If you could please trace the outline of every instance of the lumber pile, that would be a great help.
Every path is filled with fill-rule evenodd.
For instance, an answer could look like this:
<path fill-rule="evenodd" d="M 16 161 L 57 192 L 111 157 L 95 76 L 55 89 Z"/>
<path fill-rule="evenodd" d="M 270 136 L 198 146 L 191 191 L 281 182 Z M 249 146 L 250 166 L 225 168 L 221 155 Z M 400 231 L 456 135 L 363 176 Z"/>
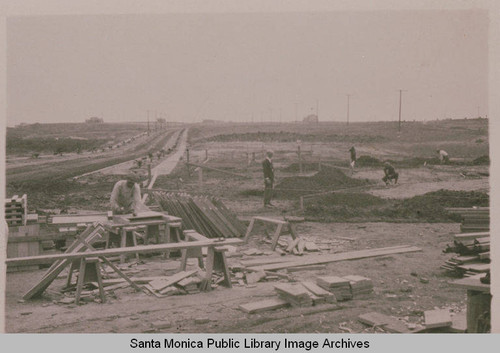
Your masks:
<path fill-rule="evenodd" d="M 489 231 L 490 225 L 490 214 L 489 207 L 474 207 L 472 208 L 447 208 L 446 210 L 451 213 L 455 214 L 459 214 L 461 218 L 461 233 L 480 232 L 484 232 Z"/>
<path fill-rule="evenodd" d="M 443 252 L 452 252 L 458 254 L 445 261 L 441 268 L 458 277 L 467 277 L 482 273 L 488 272 L 490 268 L 490 236 L 489 232 L 480 232 L 476 233 L 465 233 L 455 234 L 453 246 L 448 246 Z"/>
<path fill-rule="evenodd" d="M 218 199 L 214 197 L 204 196 L 193 196 L 183 193 L 168 193 L 167 192 L 153 192 L 153 197 L 160 206 L 162 210 L 171 215 L 182 218 L 183 224 L 186 229 L 193 229 L 208 238 L 218 238 L 222 237 L 227 238 L 241 237 L 245 234 L 246 228 L 242 222 Z"/>
<path fill-rule="evenodd" d="M 322 276 L 317 278 L 317 284 L 321 287 L 333 293 L 338 301 L 343 301 L 352 299 L 352 295 L 350 283 L 348 279 L 336 276 Z"/>
<path fill-rule="evenodd" d="M 313 301 L 309 291 L 305 288 L 299 283 L 280 283 L 274 286 L 275 290 L 278 294 L 279 298 L 289 303 L 295 307 L 308 307 L 313 305 Z"/>
<path fill-rule="evenodd" d="M 354 275 L 347 275 L 349 276 L 345 276 L 342 278 L 349 280 L 351 291 L 352 296 L 355 297 L 359 295 L 366 294 L 373 292 L 373 284 L 371 280 L 371 279 L 362 276 Z"/>
<path fill-rule="evenodd" d="M 16 226 L 27 225 L 27 210 L 28 212 L 27 203 L 27 195 L 25 194 L 20 197 L 17 195 L 15 195 L 11 198 L 5 200 L 5 219 L 9 227 Z"/>

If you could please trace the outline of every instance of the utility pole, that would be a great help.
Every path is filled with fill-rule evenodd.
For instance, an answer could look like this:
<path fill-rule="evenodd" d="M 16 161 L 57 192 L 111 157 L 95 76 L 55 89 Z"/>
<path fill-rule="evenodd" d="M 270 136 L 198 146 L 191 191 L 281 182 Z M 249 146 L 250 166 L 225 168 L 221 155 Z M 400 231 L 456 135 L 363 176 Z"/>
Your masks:
<path fill-rule="evenodd" d="M 316 106 L 316 116 L 318 120 L 319 123 L 319 100 L 317 100 L 316 103 L 317 103 Z"/>
<path fill-rule="evenodd" d="M 147 121 L 148 135 L 150 131 L 149 122 L 149 112 L 150 112 L 148 108 L 147 113 Z"/>
<path fill-rule="evenodd" d="M 400 92 L 399 107 L 399 117 L 398 130 L 400 133 L 401 129 L 401 121 L 402 105 L 402 94 L 403 90 L 401 89 L 398 91 Z"/>
<path fill-rule="evenodd" d="M 295 102 L 295 121 L 297 121 L 298 117 L 298 104 L 299 103 Z"/>
<path fill-rule="evenodd" d="M 347 126 L 349 125 L 349 121 L 350 105 L 350 98 L 351 94 L 347 94 Z"/>

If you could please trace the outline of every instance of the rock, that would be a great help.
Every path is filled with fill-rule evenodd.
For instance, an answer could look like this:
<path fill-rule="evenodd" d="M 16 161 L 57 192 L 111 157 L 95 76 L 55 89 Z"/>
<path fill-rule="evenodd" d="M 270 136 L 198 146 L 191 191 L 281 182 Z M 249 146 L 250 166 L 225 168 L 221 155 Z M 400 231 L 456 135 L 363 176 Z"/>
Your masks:
<path fill-rule="evenodd" d="M 421 277 L 420 280 L 421 283 L 429 283 L 429 279 L 425 278 L 426 277 Z"/>
<path fill-rule="evenodd" d="M 418 274 L 415 272 L 411 272 L 410 275 L 416 277 L 418 277 Z"/>
<path fill-rule="evenodd" d="M 202 318 L 196 318 L 195 320 L 195 324 L 204 324 L 210 322 L 210 320 L 209 319 L 205 317 L 200 317 Z"/>
<path fill-rule="evenodd" d="M 151 326 L 156 329 L 164 329 L 169 328 L 173 325 L 168 321 L 164 321 L 160 320 L 161 321 L 158 321 L 151 323 Z"/>
<path fill-rule="evenodd" d="M 23 316 L 30 315 L 34 312 L 29 311 L 31 312 L 22 312 L 19 314 Z"/>
<path fill-rule="evenodd" d="M 21 299 L 16 302 L 18 303 L 25 303 L 25 300 Z"/>
<path fill-rule="evenodd" d="M 130 320 L 134 321 L 139 319 L 140 318 L 136 316 L 132 316 L 131 318 L 130 316 Z"/>

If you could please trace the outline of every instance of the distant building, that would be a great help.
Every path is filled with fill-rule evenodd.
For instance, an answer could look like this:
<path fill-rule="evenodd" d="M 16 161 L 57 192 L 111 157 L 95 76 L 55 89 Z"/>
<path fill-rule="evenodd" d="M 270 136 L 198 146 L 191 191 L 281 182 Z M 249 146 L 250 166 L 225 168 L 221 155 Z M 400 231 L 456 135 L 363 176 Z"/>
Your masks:
<path fill-rule="evenodd" d="M 92 117 L 88 119 L 87 118 L 85 122 L 90 124 L 103 123 L 104 123 L 104 122 L 103 118 L 93 117 Z"/>
<path fill-rule="evenodd" d="M 303 118 L 303 122 L 312 123 L 319 123 L 318 116 L 314 114 L 311 114 Z"/>

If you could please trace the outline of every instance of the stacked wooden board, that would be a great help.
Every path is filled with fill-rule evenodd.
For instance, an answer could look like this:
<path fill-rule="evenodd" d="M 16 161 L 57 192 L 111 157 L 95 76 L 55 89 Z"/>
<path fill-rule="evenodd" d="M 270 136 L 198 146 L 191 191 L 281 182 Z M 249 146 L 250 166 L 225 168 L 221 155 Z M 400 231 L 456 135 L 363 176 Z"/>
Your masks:
<path fill-rule="evenodd" d="M 28 225 L 25 225 L 10 227 L 8 231 L 7 254 L 7 258 L 34 256 L 40 255 L 41 249 L 41 241 L 43 238 L 39 236 L 40 228 L 38 224 L 32 224 Z M 7 266 L 7 272 L 34 270 L 38 269 L 38 265 L 29 265 L 27 266 Z"/>
<path fill-rule="evenodd" d="M 371 279 L 362 276 L 354 275 L 351 275 L 347 276 L 343 276 L 343 278 L 349 280 L 349 282 L 351 289 L 351 293 L 353 297 L 360 295 L 371 293 L 373 290 L 373 284 L 371 280 Z"/>
<path fill-rule="evenodd" d="M 313 301 L 309 291 L 305 288 L 299 283 L 294 284 L 292 283 L 279 283 L 274 287 L 280 299 L 284 300 L 290 304 L 295 307 L 308 307 L 313 305 Z"/>
<path fill-rule="evenodd" d="M 11 198 L 5 200 L 5 219 L 9 227 L 13 226 L 17 226 L 26 225 L 27 219 L 27 195 L 25 194 L 21 197 L 15 195 Z"/>
<path fill-rule="evenodd" d="M 324 289 L 333 293 L 337 299 L 337 301 L 341 301 L 348 300 L 352 299 L 352 294 L 350 285 L 350 281 L 348 279 L 336 276 L 322 276 L 317 278 L 317 284 Z"/>
<path fill-rule="evenodd" d="M 445 262 L 441 267 L 454 275 L 467 277 L 481 273 L 489 272 L 490 266 L 490 232 L 478 232 L 476 233 L 462 233 L 454 235 L 454 242 L 453 246 L 449 246 L 444 252 L 453 252 L 457 254 Z"/>
<path fill-rule="evenodd" d="M 458 214 L 460 215 L 462 223 L 461 224 L 461 233 L 478 232 L 484 232 L 489 231 L 490 227 L 490 214 L 489 207 L 474 207 L 472 208 L 447 208 L 446 210 L 451 213 Z"/>
<path fill-rule="evenodd" d="M 153 197 L 163 210 L 170 215 L 176 216 L 182 218 L 184 228 L 189 229 L 193 229 L 208 238 L 228 238 L 241 237 L 245 234 L 246 228 L 244 224 L 218 199 L 214 197 L 202 196 L 193 196 L 183 193 L 153 192 Z"/>

